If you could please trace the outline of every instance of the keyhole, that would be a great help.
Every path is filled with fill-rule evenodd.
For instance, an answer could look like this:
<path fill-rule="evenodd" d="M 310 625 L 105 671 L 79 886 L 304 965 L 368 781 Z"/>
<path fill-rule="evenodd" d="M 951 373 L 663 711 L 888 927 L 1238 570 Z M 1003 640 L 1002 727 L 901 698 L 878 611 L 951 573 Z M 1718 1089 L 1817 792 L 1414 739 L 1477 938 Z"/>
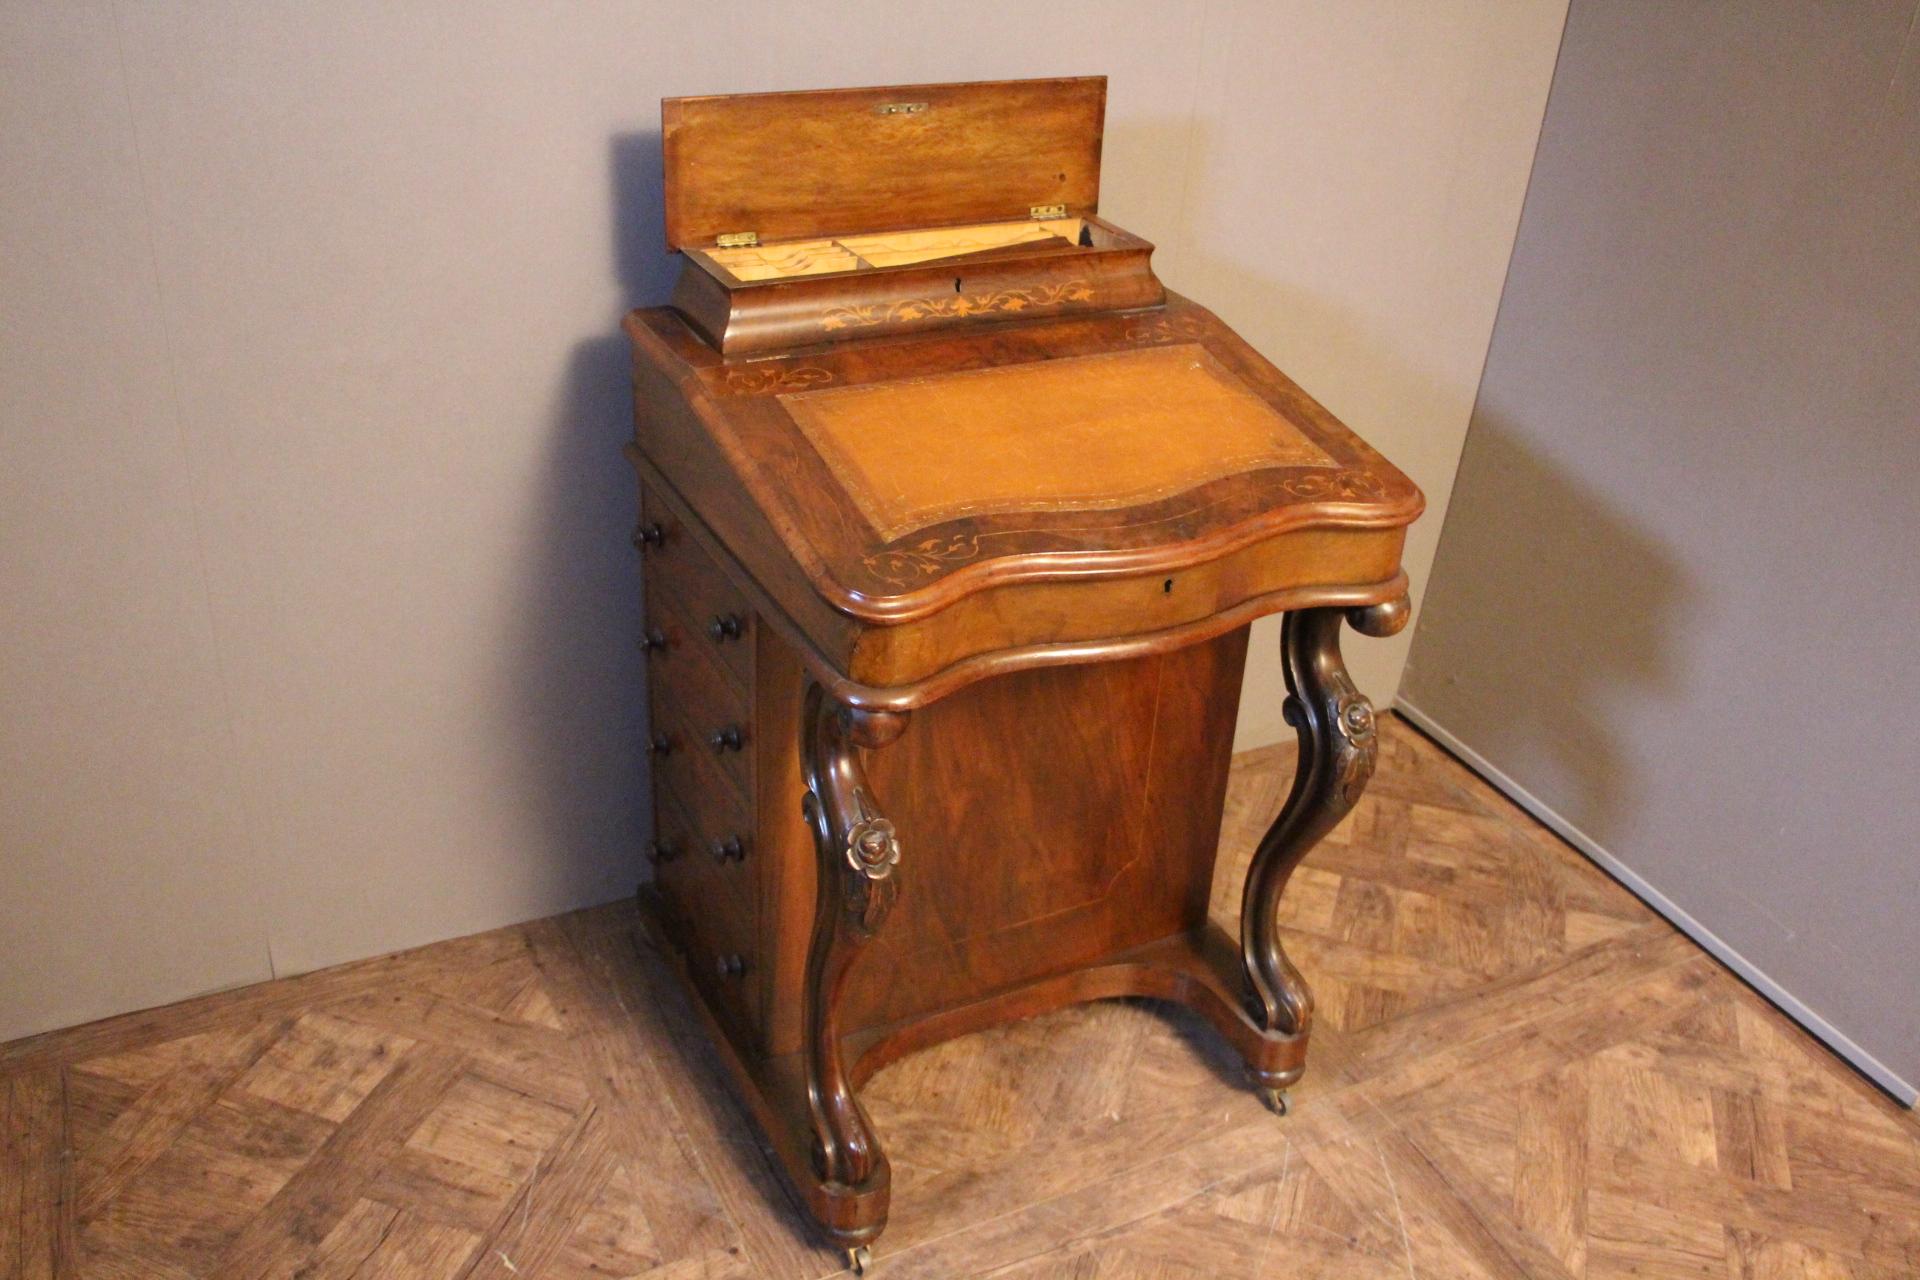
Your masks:
<path fill-rule="evenodd" d="M 962 291 L 962 282 L 960 278 L 956 278 L 954 282 L 954 288 L 957 295 Z"/>
<path fill-rule="evenodd" d="M 1163 594 L 1170 594 L 1173 588 L 1173 579 L 1169 578 L 1163 582 Z"/>

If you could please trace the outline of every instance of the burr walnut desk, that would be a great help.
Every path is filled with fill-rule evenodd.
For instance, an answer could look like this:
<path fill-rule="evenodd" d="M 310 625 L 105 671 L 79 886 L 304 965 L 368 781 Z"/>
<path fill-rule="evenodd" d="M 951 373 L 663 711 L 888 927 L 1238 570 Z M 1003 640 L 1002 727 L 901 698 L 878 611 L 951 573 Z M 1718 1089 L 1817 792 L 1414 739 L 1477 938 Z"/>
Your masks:
<path fill-rule="evenodd" d="M 855 1092 L 876 1069 L 917 1047 L 1072 1002 L 1136 994 L 1189 1004 L 1233 1044 L 1276 1109 L 1303 1068 L 1313 1002 L 1276 936 L 1276 904 L 1293 866 L 1359 797 L 1376 755 L 1373 710 L 1346 677 L 1337 640 L 1343 619 L 1368 636 L 1394 633 L 1408 617 L 1401 544 L 1423 498 L 1406 478 L 1203 308 L 1165 291 L 1148 266 L 1151 246 L 1096 215 L 1103 78 L 668 100 L 662 107 L 667 240 L 686 257 L 673 305 L 631 314 L 638 429 L 630 453 L 639 475 L 655 829 L 645 913 L 683 971 L 746 1100 L 823 1230 L 862 1267 L 888 1213 L 889 1163 Z M 1277 611 L 1301 764 L 1288 802 L 1252 860 L 1237 939 L 1208 924 L 1207 908 L 1250 621 Z"/>

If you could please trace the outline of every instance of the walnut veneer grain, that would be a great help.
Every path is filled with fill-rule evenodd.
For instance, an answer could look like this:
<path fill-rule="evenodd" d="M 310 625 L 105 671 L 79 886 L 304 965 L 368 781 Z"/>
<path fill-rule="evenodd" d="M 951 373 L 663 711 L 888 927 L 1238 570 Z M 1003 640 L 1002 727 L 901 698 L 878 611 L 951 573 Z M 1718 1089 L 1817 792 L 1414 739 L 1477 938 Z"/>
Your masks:
<path fill-rule="evenodd" d="M 1401 546 L 1424 501 L 1412 483 L 1207 311 L 1164 291 L 1148 266 L 1151 246 L 1095 214 L 1104 80 L 1068 80 L 669 100 L 664 106 L 669 241 L 687 254 L 673 306 L 632 313 L 638 471 L 656 806 L 655 881 L 641 893 L 650 923 L 677 958 L 735 1082 L 809 1213 L 858 1266 L 889 1219 L 894 1170 L 857 1089 L 901 1053 L 1065 1004 L 1132 994 L 1182 1002 L 1214 1026 L 1274 1108 L 1304 1072 L 1314 1003 L 1275 932 L 1279 898 L 1302 857 L 1358 801 L 1378 754 L 1373 710 L 1344 675 L 1340 630 L 1388 636 L 1408 620 Z M 1205 913 L 1249 622 L 1285 610 L 1288 706 L 1306 766 L 1254 859 L 1240 926 L 1217 930 Z"/>

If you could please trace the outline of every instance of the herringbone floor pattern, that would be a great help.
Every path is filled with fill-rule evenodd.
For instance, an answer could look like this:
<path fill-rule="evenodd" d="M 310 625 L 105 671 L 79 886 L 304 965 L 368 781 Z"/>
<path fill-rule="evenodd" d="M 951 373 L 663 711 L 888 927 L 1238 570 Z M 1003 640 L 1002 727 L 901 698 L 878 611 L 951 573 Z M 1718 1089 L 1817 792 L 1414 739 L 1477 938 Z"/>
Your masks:
<path fill-rule="evenodd" d="M 1366 801 L 1299 873 L 1287 899 L 1290 948 L 1319 993 L 1321 1017 L 1309 1073 L 1284 1121 L 1263 1111 L 1212 1034 L 1185 1015 L 1131 1002 L 1087 1006 L 941 1046 L 883 1071 L 865 1093 L 897 1170 L 893 1222 L 879 1249 L 885 1277 L 1504 1277 L 1714 1277 L 1718 1280 L 1920 1276 L 1920 1127 L 1630 897 L 1404 725 L 1388 720 L 1382 768 Z M 815 1246 L 725 1089 L 686 1007 L 617 905 L 0 1046 L 0 1277 L 177 1278 L 791 1278 L 832 1274 L 841 1256 Z M 1217 909 L 1230 920 L 1245 855 L 1283 793 L 1290 750 L 1267 749 L 1237 762 Z"/>

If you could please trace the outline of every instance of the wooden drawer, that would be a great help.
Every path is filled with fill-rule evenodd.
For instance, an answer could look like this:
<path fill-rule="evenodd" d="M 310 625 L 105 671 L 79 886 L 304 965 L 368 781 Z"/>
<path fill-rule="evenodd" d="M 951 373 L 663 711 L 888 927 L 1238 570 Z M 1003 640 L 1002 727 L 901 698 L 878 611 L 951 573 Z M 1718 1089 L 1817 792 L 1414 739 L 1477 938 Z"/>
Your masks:
<path fill-rule="evenodd" d="M 701 841 L 700 851 L 725 868 L 736 868 L 744 865 L 753 852 L 754 828 L 750 810 L 734 794 L 711 785 L 700 786 L 690 793 L 670 777 L 664 784 L 690 818 Z"/>
<path fill-rule="evenodd" d="M 642 485 L 642 519 L 636 541 L 644 556 L 645 621 L 640 641 L 647 653 L 652 771 L 657 839 L 655 885 L 666 906 L 669 928 L 692 976 L 713 1008 L 736 1023 L 750 1041 L 762 1040 L 761 994 L 770 966 L 756 951 L 759 941 L 760 868 L 753 808 L 752 708 L 754 621 L 743 599 L 670 508 Z"/>
<path fill-rule="evenodd" d="M 649 701 L 657 719 L 664 709 L 666 716 L 692 730 L 722 727 L 748 719 L 749 702 L 745 691 L 722 673 L 720 666 L 685 620 L 672 611 L 648 605 L 641 644 L 648 654 Z"/>
<path fill-rule="evenodd" d="M 713 838 L 704 831 L 669 787 L 655 787 L 655 884 L 672 912 L 677 942 L 684 950 L 688 969 L 713 1001 L 746 1028 L 756 1028 L 759 992 L 765 965 L 755 952 L 758 918 L 755 882 L 743 861 L 716 859 Z"/>
<path fill-rule="evenodd" d="M 666 504 L 650 496 L 643 485 L 641 528 L 649 622 L 663 628 L 669 615 L 678 616 L 688 643 L 711 652 L 729 678 L 744 688 L 751 686 L 754 618 L 744 598 Z M 656 525 L 659 536 L 648 541 L 648 537 Z"/>
<path fill-rule="evenodd" d="M 671 750 L 667 757 L 670 772 L 685 772 L 694 756 L 704 757 L 743 800 L 752 795 L 751 749 L 752 729 L 747 698 L 719 672 L 718 665 L 704 653 L 686 646 L 683 633 L 670 622 L 653 628 L 666 637 L 666 646 L 654 650 L 649 668 L 651 718 L 655 734 L 667 733 Z"/>
<path fill-rule="evenodd" d="M 691 843 L 686 852 L 710 872 L 711 905 L 726 917 L 726 937 L 715 939 L 715 946 L 743 952 L 754 946 L 758 913 L 758 860 L 753 827 L 729 804 L 714 804 L 710 796 L 692 801 L 669 788 L 663 791 L 664 802 L 676 807 L 689 823 Z"/>
<path fill-rule="evenodd" d="M 663 731 L 655 729 L 651 750 L 656 791 L 670 791 L 705 838 L 720 841 L 752 832 L 750 801 L 719 766 L 707 759 L 704 745 L 689 742 L 689 734 L 669 724 Z"/>
<path fill-rule="evenodd" d="M 688 726 L 672 706 L 656 700 L 652 706 L 649 751 L 656 789 L 670 789 L 710 829 L 745 827 L 750 813 L 751 788 L 744 785 L 715 757 L 706 738 Z"/>

